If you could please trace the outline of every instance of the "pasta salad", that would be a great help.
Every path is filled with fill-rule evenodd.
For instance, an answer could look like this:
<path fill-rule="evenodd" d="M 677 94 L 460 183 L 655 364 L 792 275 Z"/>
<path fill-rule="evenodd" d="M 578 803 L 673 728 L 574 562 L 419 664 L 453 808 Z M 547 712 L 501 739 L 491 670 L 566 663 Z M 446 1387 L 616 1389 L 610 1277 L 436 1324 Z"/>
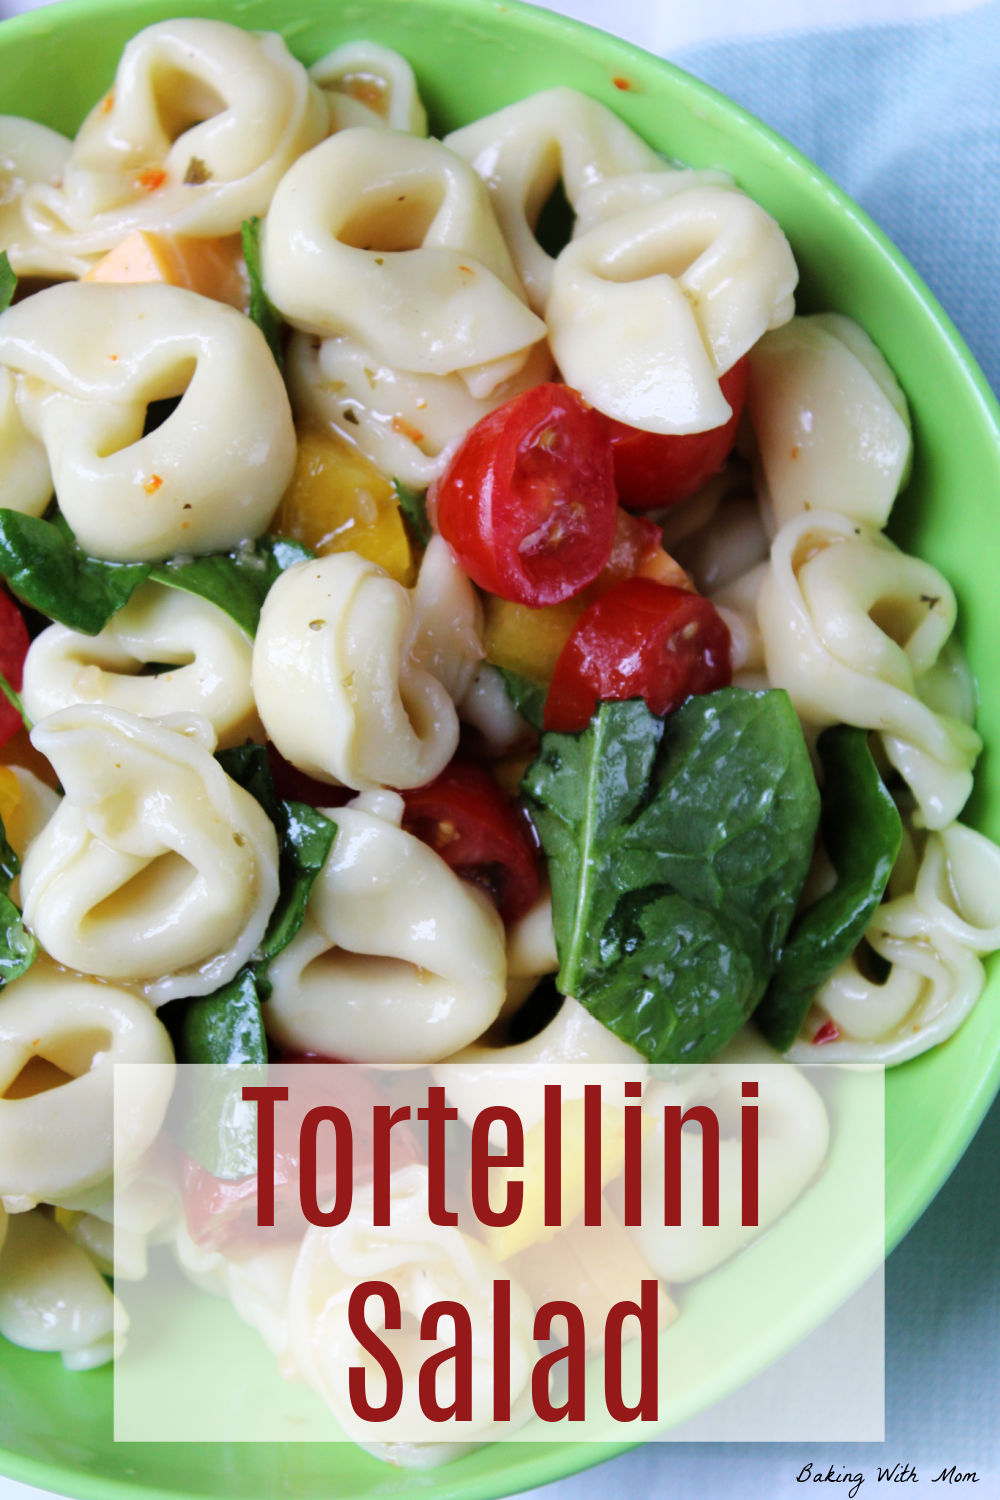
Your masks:
<path fill-rule="evenodd" d="M 324 1058 L 377 1065 L 788 1062 L 781 1130 L 796 1141 L 794 1195 L 821 1166 L 828 1139 L 822 1104 L 796 1063 L 903 1062 L 952 1035 L 982 993 L 984 955 L 1000 946 L 1000 849 L 960 820 L 979 752 L 973 683 L 955 639 L 956 595 L 937 568 L 900 550 L 884 531 L 913 456 L 905 393 L 866 332 L 837 313 L 795 313 L 796 263 L 780 226 L 725 173 L 666 162 L 600 102 L 556 86 L 435 139 L 406 59 L 372 42 L 348 42 L 307 69 L 277 36 L 189 18 L 149 26 L 126 45 L 114 81 L 71 141 L 30 120 L 0 117 L 0 848 L 0 1334 L 86 1369 L 115 1353 L 110 1274 L 141 1277 L 150 1244 L 171 1243 L 191 1273 L 210 1276 L 258 1326 L 310 1329 L 316 1237 L 311 1231 L 268 1292 L 209 1230 L 231 1188 L 203 1166 L 132 1203 L 111 1236 L 110 1173 L 147 1161 L 170 1100 L 170 1065 Z M 115 1062 L 161 1063 L 162 1088 L 129 1102 L 127 1139 L 112 1140 L 111 1079 Z M 682 1281 L 649 1239 L 616 1225 L 618 1263 Z M 322 1388 L 306 1354 L 291 1372 Z"/>

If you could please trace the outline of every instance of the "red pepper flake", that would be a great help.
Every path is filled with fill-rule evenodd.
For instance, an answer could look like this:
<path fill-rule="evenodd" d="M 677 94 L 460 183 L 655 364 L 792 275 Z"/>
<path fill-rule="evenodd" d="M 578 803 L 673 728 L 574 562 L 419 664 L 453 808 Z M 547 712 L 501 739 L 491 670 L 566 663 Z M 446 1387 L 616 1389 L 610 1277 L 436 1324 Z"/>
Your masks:
<path fill-rule="evenodd" d="M 148 192 L 154 192 L 163 186 L 167 179 L 167 174 L 165 170 L 160 168 L 148 168 L 141 172 L 135 179 L 136 186 Z"/>
<path fill-rule="evenodd" d="M 622 91 L 631 91 L 633 88 L 633 84 L 627 77 L 621 76 L 615 76 L 612 81 L 615 87 Z"/>
<path fill-rule="evenodd" d="M 472 268 L 463 264 L 458 267 L 459 271 L 472 275 L 474 274 Z"/>
<path fill-rule="evenodd" d="M 392 421 L 392 427 L 393 431 L 406 437 L 416 444 L 421 443 L 425 436 L 416 426 L 400 416 L 395 416 Z"/>
<path fill-rule="evenodd" d="M 112 110 L 114 103 L 114 91 L 109 91 L 100 102 L 100 113 L 107 114 Z"/>
<path fill-rule="evenodd" d="M 793 461 L 798 459 L 800 452 L 799 445 L 796 444 L 792 446 L 790 453 L 790 457 Z"/>
<path fill-rule="evenodd" d="M 164 481 L 158 474 L 153 474 L 150 479 L 144 482 L 143 487 L 147 494 L 153 494 L 161 487 Z"/>
<path fill-rule="evenodd" d="M 832 1019 L 828 1019 L 817 1031 L 812 1038 L 812 1044 L 818 1046 L 838 1040 L 841 1034 L 839 1028 Z"/>
<path fill-rule="evenodd" d="M 112 362 L 117 362 L 118 358 L 117 354 L 111 354 L 106 357 Z"/>

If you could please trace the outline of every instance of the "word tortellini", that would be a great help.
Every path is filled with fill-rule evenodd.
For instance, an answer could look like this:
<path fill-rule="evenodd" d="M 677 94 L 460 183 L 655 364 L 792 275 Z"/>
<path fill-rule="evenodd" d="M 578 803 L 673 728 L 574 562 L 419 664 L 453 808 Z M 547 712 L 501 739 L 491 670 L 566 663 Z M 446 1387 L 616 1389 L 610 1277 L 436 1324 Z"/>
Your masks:
<path fill-rule="evenodd" d="M 192 18 L 160 22 L 138 33 L 125 47 L 112 88 L 85 119 L 66 161 L 60 185 L 43 184 L 26 190 L 22 210 L 38 242 L 55 252 L 86 259 L 101 255 L 136 229 L 215 237 L 238 232 L 244 218 L 266 213 L 278 181 L 299 156 L 325 137 L 330 127 L 327 97 L 275 33 L 252 33 L 222 22 Z"/>
<path fill-rule="evenodd" d="M 215 743 L 209 723 L 192 715 L 156 724 L 116 709 L 86 705 L 59 710 L 34 729 L 33 742 L 55 767 L 66 794 L 49 823 L 28 849 L 20 875 L 25 921 L 52 957 L 84 973 L 137 983 L 154 1005 L 181 995 L 207 994 L 233 977 L 259 944 L 278 893 L 277 842 L 274 826 L 257 801 L 228 777 L 210 753 Z"/>
<path fill-rule="evenodd" d="M 178 554 L 224 551 L 262 532 L 276 509 L 295 465 L 295 436 L 289 404 L 281 377 L 260 330 L 237 310 L 173 286 L 71 283 L 47 289 L 9 309 L 0 319 L 0 377 L 13 375 L 23 438 L 3 460 L 23 470 L 28 465 L 33 483 L 17 485 L 10 499 L 32 514 L 42 514 L 54 488 L 63 514 L 85 552 L 109 560 L 156 561 Z M 148 403 L 179 396 L 179 404 L 159 427 L 143 436 Z M 47 454 L 51 482 L 42 484 L 34 443 Z M 0 383 L 0 427 L 6 399 Z"/>
<path fill-rule="evenodd" d="M 303 929 L 269 967 L 273 992 L 267 1006 L 269 1029 L 280 1045 L 360 1062 L 429 1061 L 445 1058 L 483 1033 L 498 1015 L 506 993 L 503 924 L 489 899 L 454 874 L 436 852 L 400 827 L 403 805 L 399 796 L 385 792 L 362 795 L 347 807 L 326 811 L 338 829 L 330 855 L 314 886 Z"/>
<path fill-rule="evenodd" d="M 289 568 L 268 593 L 254 647 L 252 687 L 265 729 L 289 761 L 318 779 L 363 790 L 382 786 L 408 788 L 429 782 L 451 759 L 458 745 L 459 723 L 454 701 L 467 691 L 482 653 L 478 630 L 479 608 L 474 591 L 440 537 L 427 550 L 415 590 L 409 592 L 376 565 L 352 553 L 333 554 Z"/>

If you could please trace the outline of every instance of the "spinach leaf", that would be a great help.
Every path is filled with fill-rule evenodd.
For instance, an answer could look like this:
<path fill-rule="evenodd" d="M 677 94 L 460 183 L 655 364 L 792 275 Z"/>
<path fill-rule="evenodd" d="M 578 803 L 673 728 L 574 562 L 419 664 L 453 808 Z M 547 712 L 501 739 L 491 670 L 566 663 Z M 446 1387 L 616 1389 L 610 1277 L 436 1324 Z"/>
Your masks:
<path fill-rule="evenodd" d="M 22 602 L 70 628 L 91 635 L 97 634 L 151 572 L 149 563 L 116 563 L 90 558 L 81 550 L 62 516 L 47 520 L 0 508 L 0 573 Z"/>
<path fill-rule="evenodd" d="M 548 694 L 547 684 L 495 665 L 493 669 L 500 673 L 506 693 L 522 718 L 534 729 L 541 732 L 543 724 L 545 702 Z"/>
<path fill-rule="evenodd" d="M 0 249 L 0 314 L 11 305 L 16 289 L 18 279 L 12 268 L 6 251 Z"/>
<path fill-rule="evenodd" d="M 259 998 L 252 969 L 244 968 L 232 981 L 207 997 L 173 1002 L 159 1012 L 170 1032 L 179 1064 L 210 1064 L 180 1075 L 171 1106 L 171 1132 L 182 1150 L 214 1176 L 226 1180 L 242 1180 L 257 1172 L 256 1139 L 256 1105 L 241 1098 L 244 1084 L 266 1080 L 267 1046 Z"/>
<path fill-rule="evenodd" d="M 30 967 L 37 954 L 37 944 L 33 935 L 25 928 L 21 913 L 9 895 L 10 887 L 20 870 L 20 859 L 8 841 L 2 820 L 0 818 L 0 987 L 24 974 Z"/>
<path fill-rule="evenodd" d="M 242 222 L 242 247 L 248 275 L 250 294 L 249 316 L 261 330 L 279 368 L 283 373 L 284 364 L 281 337 L 281 319 L 265 290 L 262 277 L 260 243 L 261 219 L 256 215 Z"/>
<path fill-rule="evenodd" d="M 433 534 L 427 515 L 425 492 L 416 490 L 397 478 L 393 478 L 392 484 L 396 499 L 419 544 L 423 547 L 427 546 Z"/>
<path fill-rule="evenodd" d="M 642 700 L 600 703 L 586 730 L 576 735 L 546 733 L 521 785 L 549 862 L 561 991 L 574 996 L 621 1038 L 655 1061 L 696 1061 L 712 1056 L 745 1021 L 759 1001 L 773 971 L 811 861 L 820 801 L 798 721 L 785 692 L 749 692 L 733 688 L 690 699 L 666 720 L 653 715 Z"/>
<path fill-rule="evenodd" d="M 187 1063 L 246 1064 L 267 1062 L 267 1046 L 256 983 L 252 968 L 243 969 L 226 985 L 208 996 L 177 1002 L 178 1012 L 171 1027 L 178 1061 Z"/>
<path fill-rule="evenodd" d="M 227 773 L 256 798 L 275 825 L 279 840 L 279 896 L 262 942 L 251 961 L 231 982 L 205 998 L 177 1001 L 160 1012 L 172 1034 L 178 1062 L 221 1065 L 188 1080 L 175 1111 L 175 1133 L 185 1152 L 218 1178 L 239 1179 L 256 1173 L 256 1106 L 242 1101 L 241 1088 L 255 1074 L 242 1071 L 251 1066 L 262 1075 L 268 1056 L 261 1002 L 270 996 L 267 963 L 286 947 L 301 927 L 310 890 L 333 844 L 337 825 L 308 805 L 277 798 L 264 747 L 249 745 L 220 752 L 217 758 Z"/>
<path fill-rule="evenodd" d="M 226 554 L 207 555 L 183 562 L 169 561 L 152 569 L 150 576 L 153 580 L 197 595 L 216 605 L 229 615 L 251 639 L 255 635 L 263 602 L 269 589 L 282 571 L 296 563 L 315 556 L 312 550 L 295 541 L 263 535 L 253 543 Z"/>
<path fill-rule="evenodd" d="M 219 752 L 218 758 L 227 773 L 258 800 L 275 825 L 279 840 L 279 896 L 260 947 L 254 957 L 254 971 L 260 997 L 265 1000 L 271 992 L 266 972 L 268 963 L 286 947 L 301 927 L 311 888 L 332 847 L 337 825 L 308 804 L 277 799 L 265 749 L 254 744 Z"/>
<path fill-rule="evenodd" d="M 20 694 L 11 684 L 4 673 L 0 670 L 0 691 L 20 717 L 24 727 L 29 733 L 33 726 L 25 712 Z"/>
<path fill-rule="evenodd" d="M 821 734 L 817 747 L 823 773 L 821 826 L 824 846 L 838 878 L 835 886 L 801 914 L 784 946 L 771 985 L 754 1018 L 765 1036 L 780 1052 L 788 1049 L 796 1038 L 816 990 L 859 943 L 883 895 L 901 844 L 902 824 L 896 805 L 881 779 L 869 749 L 865 730 L 839 725 Z"/>
<path fill-rule="evenodd" d="M 110 562 L 89 557 L 77 543 L 64 517 L 58 512 L 49 519 L 29 517 L 15 511 L 0 509 L 0 574 L 24 603 L 76 631 L 95 636 L 129 600 L 137 587 L 148 578 L 195 594 L 222 608 L 251 638 L 255 634 L 263 601 L 272 584 L 283 570 L 314 555 L 310 549 L 295 541 L 266 535 L 229 553 L 159 564 Z"/>

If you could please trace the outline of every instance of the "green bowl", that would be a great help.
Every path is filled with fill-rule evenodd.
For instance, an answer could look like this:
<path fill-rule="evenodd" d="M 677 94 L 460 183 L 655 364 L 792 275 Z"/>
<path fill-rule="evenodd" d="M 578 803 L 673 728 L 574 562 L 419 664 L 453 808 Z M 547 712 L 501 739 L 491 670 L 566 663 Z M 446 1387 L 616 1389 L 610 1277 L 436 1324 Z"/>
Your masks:
<path fill-rule="evenodd" d="M 979 725 L 987 746 L 966 820 L 1000 839 L 1000 671 L 993 663 L 996 610 L 993 570 L 1000 509 L 1000 411 L 959 335 L 922 282 L 866 215 L 787 143 L 714 91 L 661 60 L 579 24 L 503 0 L 179 0 L 75 0 L 0 25 L 0 112 L 23 114 L 70 133 L 110 82 L 123 43 L 142 26 L 175 15 L 201 15 L 283 32 L 296 55 L 308 63 L 341 41 L 369 36 L 401 51 L 414 64 L 435 132 L 442 132 L 530 93 L 563 82 L 606 102 L 661 152 L 695 166 L 725 166 L 786 229 L 802 272 L 800 306 L 807 310 L 834 309 L 854 317 L 878 343 L 907 391 L 914 422 L 917 463 L 892 525 L 898 540 L 937 564 L 957 588 L 962 637 L 983 689 Z M 33 1355 L 0 1343 L 0 1473 L 73 1496 L 233 1496 L 234 1500 L 419 1495 L 466 1500 L 507 1494 L 566 1475 L 620 1451 L 611 1445 L 496 1445 L 433 1472 L 395 1471 L 344 1445 L 113 1444 L 110 1371 L 68 1375 L 55 1356 Z M 895 1245 L 941 1187 L 980 1122 L 1000 1083 L 1000 966 L 991 963 L 987 993 L 956 1036 L 886 1077 L 886 1245 Z M 788 1315 L 740 1356 L 698 1378 L 671 1414 L 676 1420 L 706 1406 L 793 1344 L 847 1293 L 864 1268 L 850 1264 L 800 1296 Z"/>

